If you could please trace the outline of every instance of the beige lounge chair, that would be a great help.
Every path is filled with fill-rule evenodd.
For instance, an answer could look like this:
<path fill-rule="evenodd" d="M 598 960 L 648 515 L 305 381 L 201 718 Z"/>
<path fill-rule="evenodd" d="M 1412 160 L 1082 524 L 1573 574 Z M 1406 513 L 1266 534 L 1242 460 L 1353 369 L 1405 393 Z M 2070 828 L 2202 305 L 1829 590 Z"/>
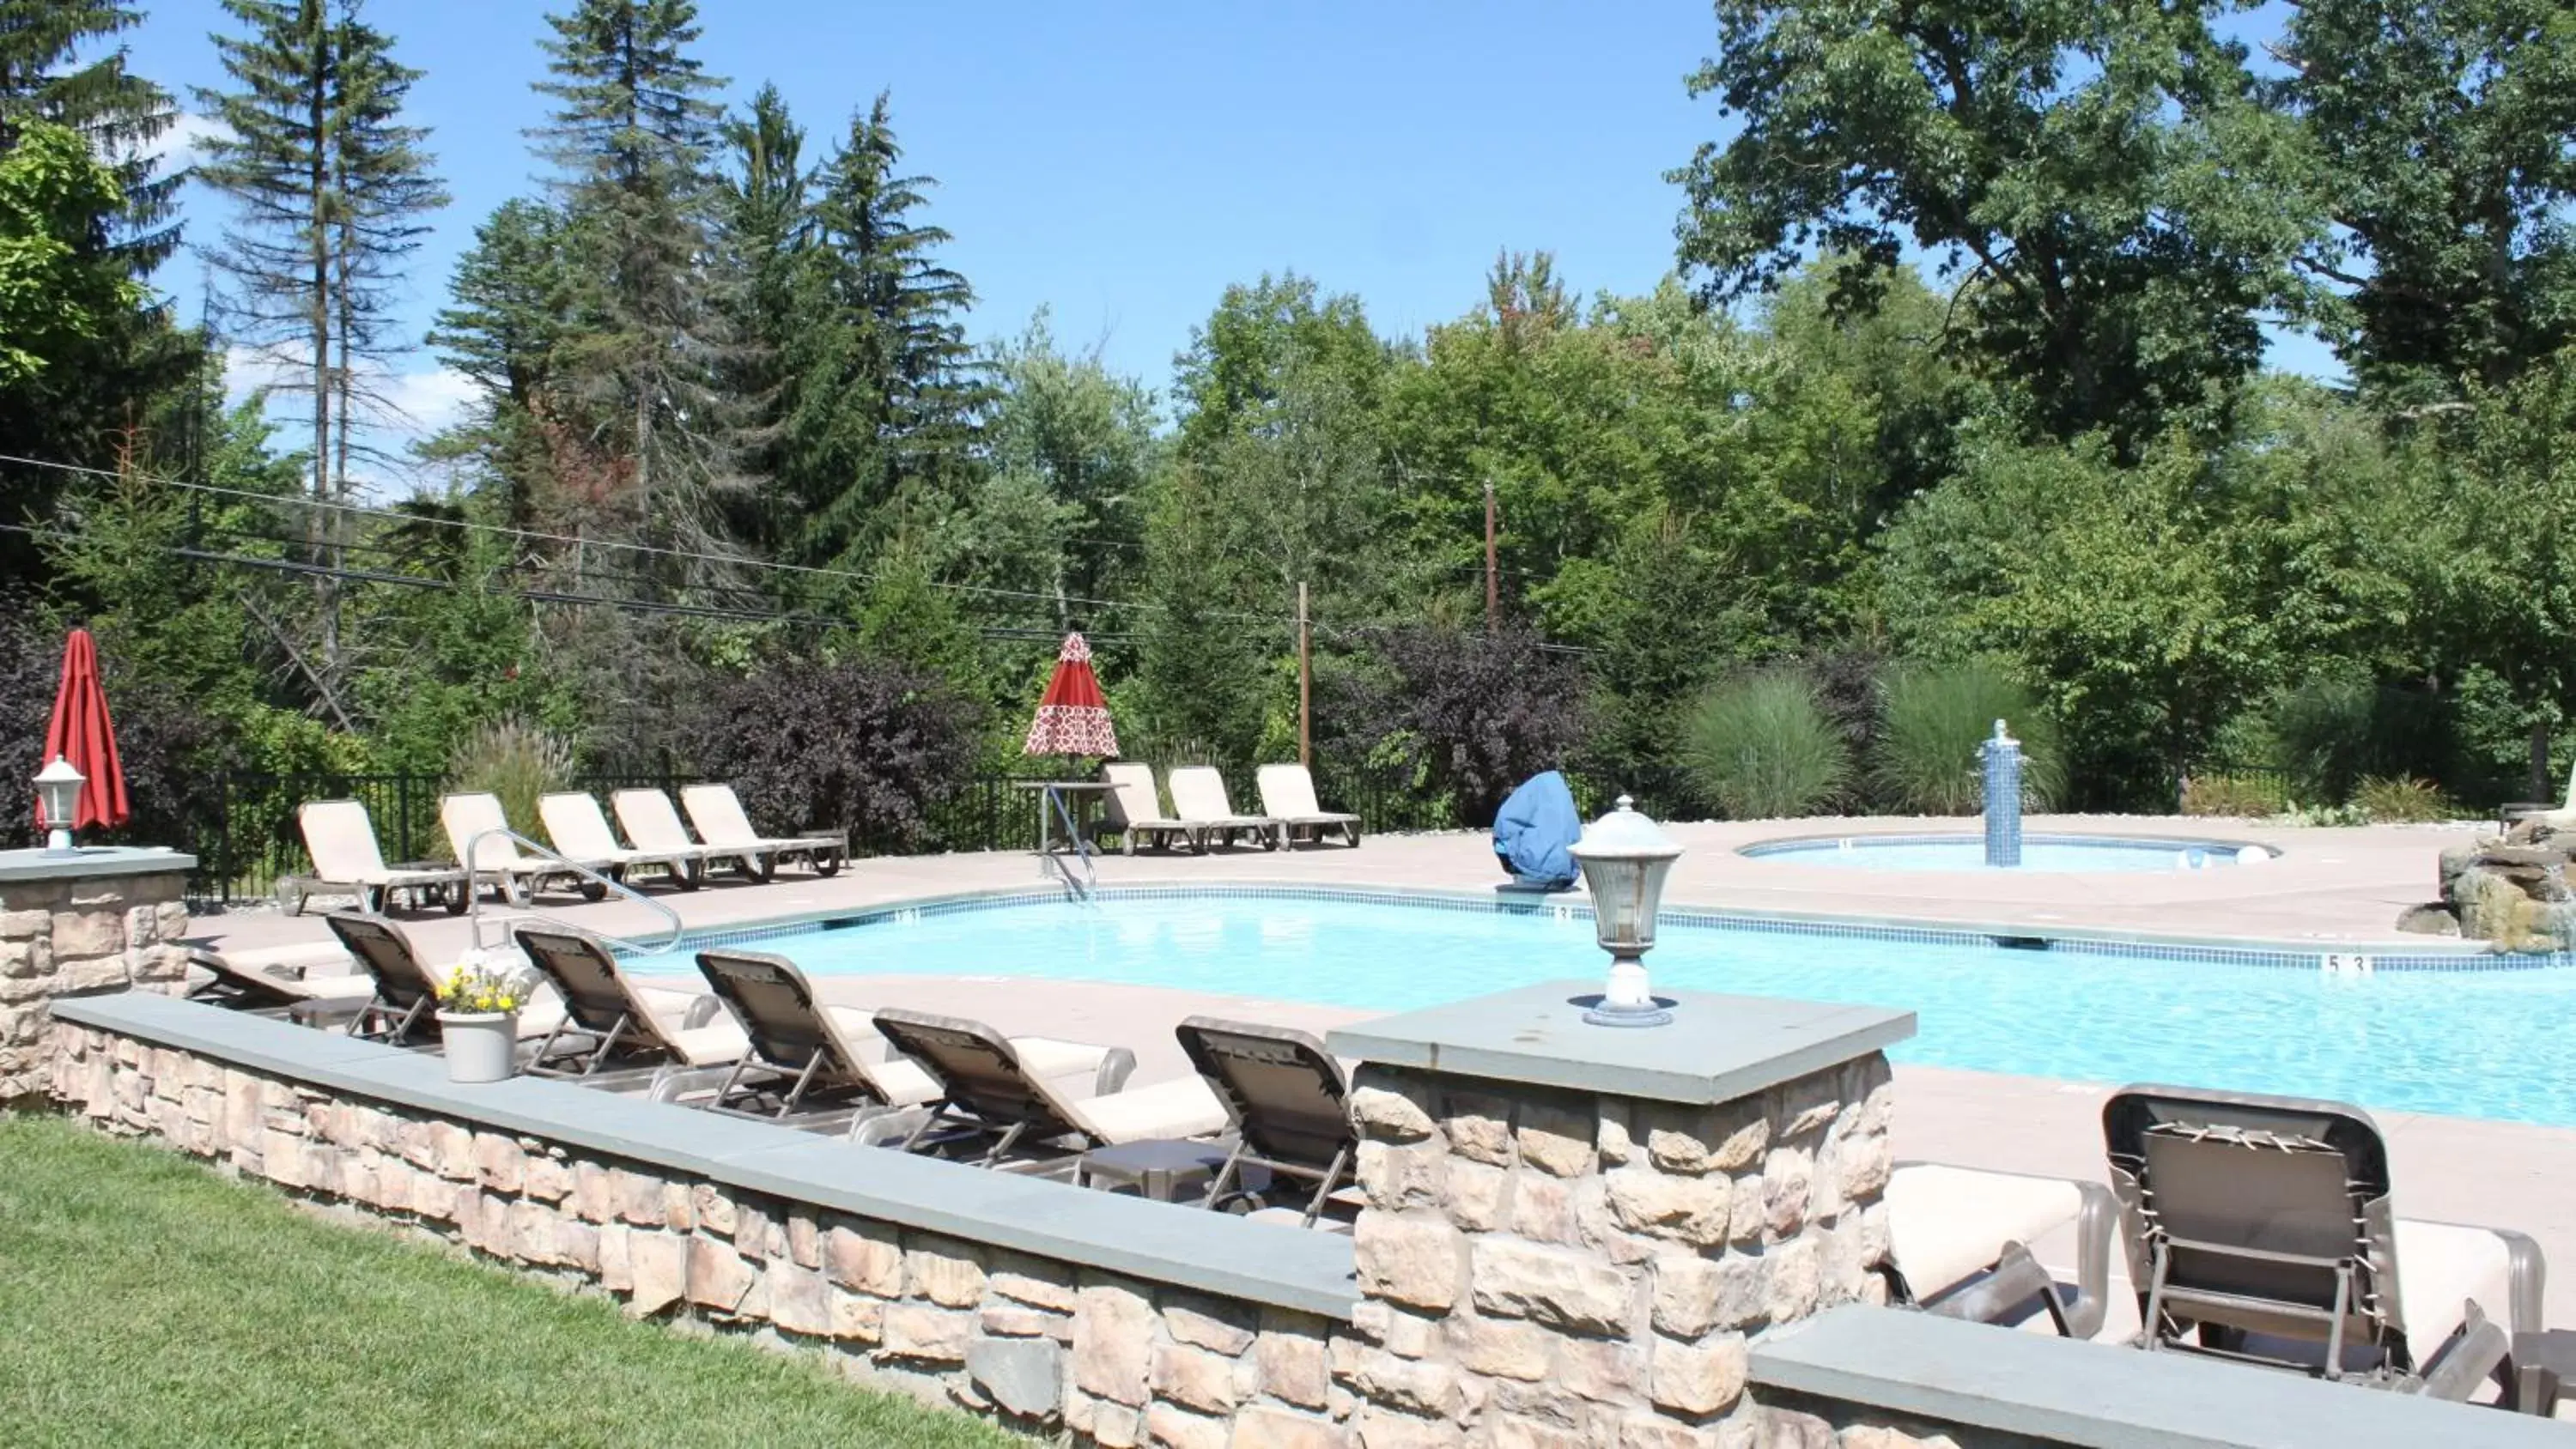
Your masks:
<path fill-rule="evenodd" d="M 876 1029 L 938 1081 L 940 1094 L 928 1113 L 899 1145 L 906 1151 L 938 1151 L 983 1165 L 1045 1170 L 1074 1168 L 1083 1152 L 1095 1147 L 1157 1139 L 1212 1137 L 1228 1125 L 1227 1109 L 1203 1079 L 1195 1075 L 1151 1086 L 1081 1098 L 1057 1088 L 994 1029 L 972 1020 L 887 1008 L 875 1015 Z M 1132 1066 L 1132 1054 L 1114 1048 Z"/>
<path fill-rule="evenodd" d="M 1221 774 L 1213 766 L 1182 766 L 1169 771 L 1168 782 L 1174 811 L 1202 851 L 1211 839 L 1230 846 L 1238 836 L 1250 835 L 1268 850 L 1279 847 L 1284 831 L 1280 821 L 1272 817 L 1237 815 L 1232 809 Z"/>
<path fill-rule="evenodd" d="M 485 792 L 443 795 L 440 810 L 442 824 L 459 863 L 469 863 L 474 874 L 495 877 L 504 898 L 513 904 L 524 904 L 536 893 L 555 881 L 568 882 L 588 900 L 596 901 L 605 897 L 607 887 L 558 861 L 523 854 L 511 836 L 491 833 L 511 829 L 497 795 Z M 561 852 L 588 869 L 605 876 L 609 862 L 577 859 L 569 852 Z"/>
<path fill-rule="evenodd" d="M 315 883 L 325 888 L 355 891 L 363 909 L 377 914 L 395 906 L 408 893 L 416 909 L 436 900 L 454 914 L 467 907 L 467 876 L 461 869 L 390 869 L 384 863 L 366 806 L 355 799 L 305 802 L 298 810 L 298 825 L 314 868 Z M 302 913 L 303 897 L 296 895 L 291 913 Z"/>
<path fill-rule="evenodd" d="M 631 885 L 631 874 L 641 866 L 660 870 L 664 877 L 684 891 L 700 887 L 705 853 L 696 847 L 683 851 L 634 850 L 620 845 L 595 797 L 585 791 L 545 794 L 539 801 L 540 817 L 556 850 L 570 859 L 605 862 L 607 875 Z"/>
<path fill-rule="evenodd" d="M 836 873 L 848 856 L 847 834 L 819 833 L 786 837 L 763 837 L 754 829 L 730 784 L 700 784 L 681 788 L 681 803 L 711 857 L 730 856 L 740 861 L 745 872 L 767 882 L 779 864 L 801 855 L 817 876 L 828 877 Z"/>
<path fill-rule="evenodd" d="M 753 1048 L 716 1088 L 709 1109 L 755 1116 L 782 1117 L 844 1107 L 854 1112 L 852 1128 L 887 1109 L 919 1107 L 940 1098 L 940 1083 L 917 1063 L 897 1053 L 875 1028 L 873 1010 L 819 1003 L 802 972 L 784 956 L 736 949 L 700 952 L 698 966 Z M 1085 1077 L 1105 1091 L 1123 1081 L 1123 1071 L 1108 1065 L 1111 1049 L 1041 1037 L 1013 1037 L 1009 1045 L 1031 1069 L 1048 1078 Z M 1103 1082 L 1104 1068 L 1116 1074 Z"/>
<path fill-rule="evenodd" d="M 719 857 L 741 866 L 740 857 L 715 853 L 690 836 L 668 794 L 661 789 L 635 788 L 612 791 L 609 805 L 626 837 L 639 850 L 673 857 L 695 852 L 700 860 L 699 877 L 702 883 Z"/>
<path fill-rule="evenodd" d="M 2104 1132 L 2131 1278 L 2139 1297 L 2142 1347 L 2205 1352 L 2367 1384 L 2459 1400 L 2503 1370 L 2511 1335 L 2540 1330 L 2545 1267 L 2534 1241 L 2503 1229 L 2398 1218 L 2393 1211 L 2388 1152 L 2375 1122 L 2355 1106 L 2310 1099 L 2138 1085 L 2113 1094 L 2104 1107 Z"/>
<path fill-rule="evenodd" d="M 1163 814 L 1152 769 L 1147 763 L 1107 763 L 1102 777 L 1112 787 L 1105 797 L 1104 819 L 1098 830 L 1119 834 L 1125 854 L 1133 856 L 1141 844 L 1157 844 L 1167 847 L 1175 840 L 1196 844 L 1190 826 Z"/>
<path fill-rule="evenodd" d="M 1328 832 L 1339 832 L 1353 849 L 1361 843 L 1361 818 L 1355 814 L 1321 810 L 1310 771 L 1304 765 L 1276 764 L 1260 766 L 1255 779 L 1263 811 L 1279 820 L 1288 841 L 1301 839 L 1320 844 Z"/>
<path fill-rule="evenodd" d="M 2117 1207 L 2109 1192 L 2096 1183 L 1918 1162 L 1896 1164 L 1885 1190 L 1891 1251 L 1881 1274 L 1889 1281 L 1892 1301 L 1981 1322 L 2012 1321 L 2043 1310 L 2064 1336 L 2090 1340 L 2106 1318 L 2111 1245 L 2116 1235 Z M 2068 1225 L 2077 1230 L 2077 1281 L 2071 1299 L 2031 1254 L 2031 1244 Z"/>
<path fill-rule="evenodd" d="M 550 981 L 565 1003 L 560 1024 L 540 1042 L 530 1070 L 585 1078 L 663 1068 L 708 1069 L 741 1061 L 750 1044 L 711 995 L 640 985 L 626 976 L 613 951 L 597 938 L 573 929 L 523 925 L 513 934 L 531 963 Z"/>

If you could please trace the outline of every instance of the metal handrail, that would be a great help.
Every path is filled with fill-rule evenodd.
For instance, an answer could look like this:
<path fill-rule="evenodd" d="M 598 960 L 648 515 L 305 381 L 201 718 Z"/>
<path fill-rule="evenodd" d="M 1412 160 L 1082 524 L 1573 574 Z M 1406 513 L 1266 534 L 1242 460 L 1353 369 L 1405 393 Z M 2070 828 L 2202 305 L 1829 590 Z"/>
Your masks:
<path fill-rule="evenodd" d="M 629 886 L 506 827 L 492 827 L 471 836 L 465 850 L 471 941 L 477 950 L 485 948 L 481 928 L 482 879 L 486 873 L 479 865 L 481 843 L 493 837 L 505 838 L 525 850 L 562 867 L 562 871 L 597 883 L 610 891 L 640 903 L 667 918 L 670 935 L 657 945 L 643 945 L 586 926 L 581 928 L 619 950 L 634 954 L 657 954 L 674 946 L 687 929 L 679 914 L 665 902 L 643 894 Z M 544 913 L 521 907 L 517 915 L 500 919 L 552 919 Z M 507 895 L 511 887 L 508 871 L 490 871 Z M 529 897 L 534 900 L 534 882 L 530 882 Z"/>
<path fill-rule="evenodd" d="M 1083 837 L 1062 796 L 1054 788 L 1042 791 L 1044 799 L 1062 823 L 1067 837 L 1082 865 L 1084 879 L 1080 883 L 1074 880 L 1071 869 L 1051 851 L 1045 856 L 1062 878 L 1067 888 L 1078 900 L 1088 902 L 1096 899 L 1097 883 L 1090 845 Z"/>

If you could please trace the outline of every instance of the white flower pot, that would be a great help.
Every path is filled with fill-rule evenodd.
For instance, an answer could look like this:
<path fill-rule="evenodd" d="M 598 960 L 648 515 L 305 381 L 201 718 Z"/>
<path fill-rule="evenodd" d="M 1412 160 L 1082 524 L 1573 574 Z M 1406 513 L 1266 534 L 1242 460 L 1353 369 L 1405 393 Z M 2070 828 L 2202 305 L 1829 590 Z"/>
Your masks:
<path fill-rule="evenodd" d="M 516 1073 L 517 1018 L 515 1013 L 457 1013 L 437 1012 L 444 1052 L 451 1080 L 460 1083 L 485 1083 L 505 1080 Z"/>

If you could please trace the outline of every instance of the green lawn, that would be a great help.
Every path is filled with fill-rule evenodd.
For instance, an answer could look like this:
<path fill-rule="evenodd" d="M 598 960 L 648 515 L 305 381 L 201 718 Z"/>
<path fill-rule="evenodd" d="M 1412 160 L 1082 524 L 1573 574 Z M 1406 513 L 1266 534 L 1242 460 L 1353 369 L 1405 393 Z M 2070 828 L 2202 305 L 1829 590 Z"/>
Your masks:
<path fill-rule="evenodd" d="M 852 1388 L 812 1361 L 626 1321 L 607 1300 L 577 1297 L 381 1232 L 315 1221 L 271 1191 L 230 1181 L 177 1154 L 103 1138 L 55 1119 L 0 1117 L 0 1434 L 15 1449 L 57 1445 L 679 1445 L 737 1443 L 998 1446 L 1026 1444 L 976 1420 Z"/>

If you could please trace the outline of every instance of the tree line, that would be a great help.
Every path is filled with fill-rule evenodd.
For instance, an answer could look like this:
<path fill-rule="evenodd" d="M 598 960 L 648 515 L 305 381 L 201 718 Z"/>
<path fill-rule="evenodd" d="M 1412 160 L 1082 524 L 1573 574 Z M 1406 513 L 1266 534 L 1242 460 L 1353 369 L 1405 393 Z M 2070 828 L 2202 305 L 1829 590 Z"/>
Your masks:
<path fill-rule="evenodd" d="M 1090 630 L 1123 732 L 1151 753 L 1243 763 L 1296 748 L 1295 599 L 1311 600 L 1318 759 L 1479 816 L 1519 776 L 1557 763 L 1654 790 L 1666 809 L 1750 808 L 1710 760 L 1794 715 L 1856 762 L 1944 669 L 2032 717 L 2062 755 L 2062 799 L 2089 807 L 2172 808 L 2178 779 L 2225 765 L 2279 772 L 2284 793 L 2327 804 L 2365 777 L 2422 777 L 2469 801 L 2528 791 L 2576 694 L 2560 539 L 2576 498 L 2576 20 L 2549 0 L 2308 0 L 2256 46 L 2221 4 L 1718 0 L 1717 51 L 1687 81 L 1732 128 L 1670 173 L 1683 206 L 1674 273 L 1644 295 L 1581 294 L 1547 251 L 1499 253 L 1478 307 L 1414 336 L 1382 333 L 1360 299 L 1288 270 L 1227 287 L 1162 380 L 1122 376 L 1036 319 L 979 346 L 929 179 L 906 166 L 891 93 L 824 121 L 704 70 L 690 0 L 576 0 L 550 17 L 540 65 L 542 186 L 481 218 L 426 338 L 400 331 L 392 301 L 445 198 L 433 137 L 406 112 L 415 72 L 359 0 L 225 0 L 224 83 L 192 97 L 219 129 L 188 170 L 228 205 L 220 228 L 183 230 L 183 174 L 153 159 L 178 107 L 114 47 L 141 7 L 78 0 L 0 7 L 0 546 L 27 630 L 88 619 L 134 709 L 168 720 L 170 769 L 448 769 L 502 720 L 550 731 L 586 760 L 839 760 L 799 789 L 904 823 L 954 777 L 1004 768 L 1062 630 Z M 467 415 L 397 460 L 373 456 L 395 365 L 421 347 L 471 384 Z M 1825 769 L 1801 808 L 1896 806 L 1949 797 L 1887 763 Z M 2333 387 L 2263 368 L 2266 334 L 2322 338 L 2351 380 Z M 152 288 L 184 244 L 212 268 L 217 303 L 192 322 Z M 261 358 L 253 399 L 230 405 L 223 358 Z M 1484 527 L 1489 493 L 1501 518 L 1488 620 Z"/>

